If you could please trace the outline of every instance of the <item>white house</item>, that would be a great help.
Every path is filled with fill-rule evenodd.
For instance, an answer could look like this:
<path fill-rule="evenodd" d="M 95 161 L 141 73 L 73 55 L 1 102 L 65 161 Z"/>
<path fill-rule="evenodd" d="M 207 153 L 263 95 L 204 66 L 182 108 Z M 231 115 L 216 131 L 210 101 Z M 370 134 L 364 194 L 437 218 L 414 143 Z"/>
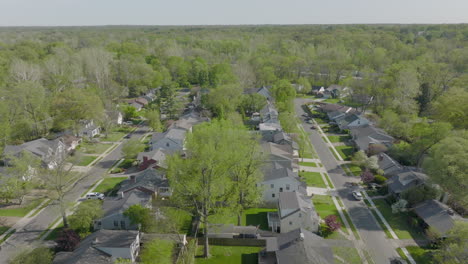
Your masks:
<path fill-rule="evenodd" d="M 278 201 L 278 212 L 272 212 L 268 213 L 268 223 L 270 228 L 274 231 L 278 231 L 281 233 L 286 233 L 299 228 L 303 228 L 312 232 L 318 232 L 320 219 L 310 198 L 298 192 L 281 192 Z"/>
<path fill-rule="evenodd" d="M 276 204 L 281 192 L 290 192 L 295 191 L 299 192 L 306 193 L 306 185 L 301 181 L 297 174 L 290 169 L 282 167 L 279 163 L 273 163 L 264 169 L 264 179 L 258 186 L 262 186 L 263 192 L 263 200 L 265 204 Z"/>

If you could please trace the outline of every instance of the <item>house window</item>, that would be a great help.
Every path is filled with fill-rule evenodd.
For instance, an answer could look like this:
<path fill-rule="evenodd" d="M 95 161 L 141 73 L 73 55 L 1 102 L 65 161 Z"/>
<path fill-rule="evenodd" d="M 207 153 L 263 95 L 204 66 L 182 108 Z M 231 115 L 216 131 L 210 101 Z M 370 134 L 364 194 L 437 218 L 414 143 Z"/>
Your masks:
<path fill-rule="evenodd" d="M 120 224 L 121 222 L 121 228 L 123 229 L 127 228 L 125 226 L 125 221 L 121 221 Z"/>
<path fill-rule="evenodd" d="M 273 192 L 272 197 L 275 198 L 275 194 Z"/>
<path fill-rule="evenodd" d="M 166 147 L 169 147 L 169 143 L 166 143 Z"/>
<path fill-rule="evenodd" d="M 116 220 L 114 220 L 114 227 L 118 227 L 118 221 Z"/>
<path fill-rule="evenodd" d="M 273 188 L 274 188 L 274 184 L 271 184 L 270 187 Z"/>
<path fill-rule="evenodd" d="M 279 192 L 283 192 L 283 188 L 281 188 L 283 187 L 279 188 Z"/>
<path fill-rule="evenodd" d="M 290 190 L 290 185 L 288 184 L 286 184 L 286 190 Z"/>
<path fill-rule="evenodd" d="M 301 213 L 300 212 L 298 216 L 301 217 Z"/>
<path fill-rule="evenodd" d="M 289 225 L 292 225 L 292 221 L 291 222 L 290 220 Z"/>

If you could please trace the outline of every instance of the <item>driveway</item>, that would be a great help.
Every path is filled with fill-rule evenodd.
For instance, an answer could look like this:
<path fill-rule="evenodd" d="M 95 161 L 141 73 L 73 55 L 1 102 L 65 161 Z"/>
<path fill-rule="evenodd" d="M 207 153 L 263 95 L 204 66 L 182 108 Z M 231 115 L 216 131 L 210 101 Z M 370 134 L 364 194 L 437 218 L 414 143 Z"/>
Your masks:
<path fill-rule="evenodd" d="M 52 202 L 36 216 L 30 219 L 28 223 L 24 225 L 24 227 L 14 233 L 2 246 L 0 252 L 0 263 L 7 263 L 7 260 L 22 250 L 27 247 L 37 247 L 44 243 L 38 241 L 40 234 L 45 230 L 57 219 L 60 214 L 58 203 Z M 122 154 L 121 151 L 122 145 L 120 145 L 89 170 L 85 177 L 78 181 L 74 187 L 70 190 L 68 192 L 65 198 L 68 202 L 73 203 L 78 200 L 83 193 L 87 190 L 111 168 L 114 163 L 122 158 Z M 140 126 L 136 131 L 131 134 L 131 138 L 139 138 L 149 131 L 149 128 L 145 126 Z M 127 138 L 122 141 L 128 140 Z"/>
<path fill-rule="evenodd" d="M 321 161 L 335 186 L 337 195 L 342 199 L 346 209 L 357 229 L 361 238 L 376 264 L 390 263 L 391 258 L 399 256 L 390 240 L 386 238 L 384 231 L 380 227 L 370 211 L 363 201 L 356 201 L 351 194 L 353 187 L 348 183 L 360 181 L 357 177 L 347 175 L 341 168 L 326 144 L 321 137 L 318 131 L 310 129 L 310 125 L 306 125 L 305 119 L 302 115 L 305 113 L 301 106 L 305 103 L 312 101 L 309 99 L 301 99 L 297 98 L 295 102 L 296 113 L 301 120 L 305 130 L 309 135 L 311 141 Z"/>

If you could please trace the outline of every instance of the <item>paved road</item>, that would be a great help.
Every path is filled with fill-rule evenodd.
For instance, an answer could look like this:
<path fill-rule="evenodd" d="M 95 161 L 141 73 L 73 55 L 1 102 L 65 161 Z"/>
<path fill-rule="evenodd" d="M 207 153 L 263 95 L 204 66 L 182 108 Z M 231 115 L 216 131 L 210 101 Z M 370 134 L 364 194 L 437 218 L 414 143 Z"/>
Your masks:
<path fill-rule="evenodd" d="M 303 127 L 310 136 L 310 140 L 336 188 L 338 194 L 343 201 L 345 207 L 357 229 L 366 247 L 371 254 L 373 259 L 376 264 L 390 263 L 390 259 L 399 256 L 395 249 L 392 242 L 386 238 L 384 231 L 380 227 L 371 213 L 363 201 L 356 201 L 351 194 L 353 190 L 349 183 L 357 181 L 356 177 L 347 176 L 341 168 L 326 144 L 321 137 L 318 131 L 311 129 L 311 125 L 306 123 L 305 119 L 302 115 L 305 113 L 301 106 L 311 100 L 298 98 L 295 101 L 296 112 L 303 123 Z"/>
<path fill-rule="evenodd" d="M 0 253 L 0 264 L 7 263 L 7 260 L 26 247 L 30 246 L 35 247 L 40 245 L 38 239 L 40 234 L 49 227 L 52 222 L 57 219 L 60 213 L 57 203 L 51 203 L 40 213 L 29 221 L 29 223 L 25 224 L 24 228 L 15 232 L 2 246 Z M 90 169 L 84 178 L 79 181 L 67 194 L 65 199 L 71 203 L 77 201 L 83 193 L 91 187 L 95 182 L 106 174 L 107 170 L 111 168 L 114 163 L 122 158 L 121 149 L 123 145 L 120 145 L 112 151 L 99 162 Z M 149 128 L 141 125 L 136 131 L 132 133 L 131 138 L 139 138 L 149 131 Z"/>

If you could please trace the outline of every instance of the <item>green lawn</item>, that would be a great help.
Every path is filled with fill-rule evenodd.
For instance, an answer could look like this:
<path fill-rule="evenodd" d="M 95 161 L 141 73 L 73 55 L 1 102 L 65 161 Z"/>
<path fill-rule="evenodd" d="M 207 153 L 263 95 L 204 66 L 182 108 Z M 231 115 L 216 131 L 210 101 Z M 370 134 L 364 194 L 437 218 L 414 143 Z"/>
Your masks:
<path fill-rule="evenodd" d="M 361 264 L 362 262 L 360 257 L 356 248 L 352 247 L 332 247 L 333 254 L 343 259 L 349 264 Z"/>
<path fill-rule="evenodd" d="M 197 252 L 197 256 L 195 260 L 195 264 L 254 264 L 258 263 L 258 252 L 262 249 L 259 247 L 252 247 L 230 246 L 210 246 L 210 252 L 211 256 L 208 260 L 200 257 L 203 251 L 203 246 L 199 246 Z"/>
<path fill-rule="evenodd" d="M 135 159 L 123 159 L 125 160 L 121 162 L 118 167 L 119 168 L 127 169 L 133 166 L 133 163 L 137 160 Z"/>
<path fill-rule="evenodd" d="M 108 178 L 105 178 L 94 190 L 94 192 L 98 192 L 103 193 L 107 195 L 111 195 L 107 193 L 111 193 L 112 191 L 117 189 L 119 185 L 123 180 L 127 179 L 127 177 L 112 177 Z"/>
<path fill-rule="evenodd" d="M 58 236 L 63 229 L 64 225 L 63 227 L 63 222 L 61 222 L 57 227 L 53 229 L 45 239 L 46 240 L 55 240 L 59 237 Z"/>
<path fill-rule="evenodd" d="M 351 160 L 351 158 L 354 152 L 354 148 L 351 146 L 336 146 L 335 148 L 340 155 L 344 160 Z"/>
<path fill-rule="evenodd" d="M 26 205 L 22 207 L 18 208 L 8 208 L 0 209 L 0 216 L 20 217 L 23 217 L 40 204 L 46 198 L 40 198 L 33 201 L 31 201 Z"/>
<path fill-rule="evenodd" d="M 255 225 L 255 226 L 259 225 L 261 229 L 265 230 L 269 230 L 268 227 L 267 216 L 267 212 L 277 211 L 276 209 L 262 208 L 248 208 L 244 213 L 241 220 L 241 225 Z M 225 210 L 227 211 L 220 212 L 219 214 L 210 216 L 209 219 L 212 224 L 232 224 L 237 225 L 237 216 L 234 212 Z"/>
<path fill-rule="evenodd" d="M 158 227 L 158 232 L 165 233 L 169 233 L 174 231 L 174 227 L 180 233 L 185 234 L 189 234 L 191 228 L 192 216 L 187 212 L 183 210 L 177 208 L 171 207 L 162 207 L 161 209 L 163 213 L 168 219 L 172 219 L 172 222 L 170 226 L 164 227 Z"/>
<path fill-rule="evenodd" d="M 110 132 L 107 137 L 103 137 L 102 140 L 103 141 L 114 142 L 118 141 L 128 133 L 122 132 Z"/>
<path fill-rule="evenodd" d="M 148 263 L 169 264 L 174 263 L 173 256 L 175 245 L 174 241 L 170 241 L 161 239 L 155 239 L 147 243 L 145 243 L 140 253 L 141 263 Z"/>
<path fill-rule="evenodd" d="M 75 165 L 80 166 L 87 166 L 93 162 L 97 157 L 98 156 L 82 156 L 79 160 L 77 164 Z"/>
<path fill-rule="evenodd" d="M 80 143 L 79 150 L 87 154 L 101 154 L 106 151 L 106 150 L 112 146 L 111 144 L 99 143 L 95 143 L 85 142 L 81 144 Z"/>
<path fill-rule="evenodd" d="M 406 247 L 406 248 L 410 254 L 416 262 L 416 263 L 427 264 L 434 263 L 433 257 L 432 256 L 432 252 L 433 254 L 434 250 L 423 248 L 416 246 L 408 246 L 410 247 Z"/>
<path fill-rule="evenodd" d="M 325 188 L 327 187 L 322 178 L 322 177 L 319 172 L 301 172 L 303 171 L 299 172 L 299 176 L 303 178 L 308 186 L 314 187 Z"/>
<path fill-rule="evenodd" d="M 317 164 L 313 162 L 299 162 L 300 167 L 301 166 L 316 167 L 317 167 Z"/>
<path fill-rule="evenodd" d="M 338 211 L 335 206 L 331 197 L 332 196 L 326 195 L 314 195 L 312 198 L 313 203 L 317 212 L 322 219 L 329 215 L 336 215 L 342 225 L 342 230 L 346 233 L 347 233 L 346 228 L 343 223 L 341 218 L 339 215 Z"/>
<path fill-rule="evenodd" d="M 334 143 L 341 142 L 345 142 L 349 140 L 350 138 L 350 136 L 346 135 L 340 136 L 334 135 L 330 135 L 329 137 L 328 135 L 328 140 L 329 138 L 330 142 Z"/>
<path fill-rule="evenodd" d="M 329 98 L 322 101 L 324 102 L 334 104 L 336 104 L 340 102 L 342 100 L 338 98 Z"/>
<path fill-rule="evenodd" d="M 377 199 L 379 200 L 374 200 L 374 203 L 379 210 L 387 221 L 391 227 L 398 237 L 400 239 L 420 239 L 424 238 L 424 236 L 419 228 L 410 226 L 408 223 L 407 218 L 408 217 L 405 213 L 401 213 L 393 214 L 390 205 L 388 205 L 386 201 L 382 199 Z"/>

